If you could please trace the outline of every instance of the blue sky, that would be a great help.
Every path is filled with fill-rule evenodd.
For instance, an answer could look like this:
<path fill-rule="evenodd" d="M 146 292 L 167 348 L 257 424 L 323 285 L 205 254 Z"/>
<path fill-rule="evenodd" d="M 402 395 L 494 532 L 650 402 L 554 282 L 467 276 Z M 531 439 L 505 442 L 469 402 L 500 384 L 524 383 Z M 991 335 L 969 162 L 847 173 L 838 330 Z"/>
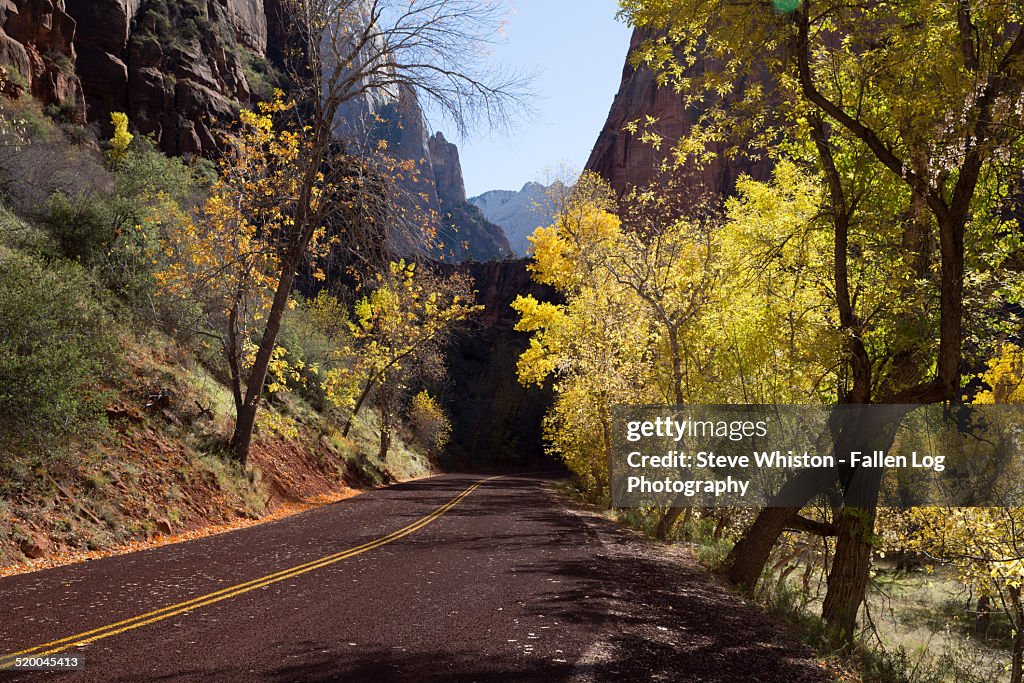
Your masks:
<path fill-rule="evenodd" d="M 494 47 L 494 59 L 508 66 L 538 73 L 531 86 L 538 96 L 533 102 L 534 120 L 522 122 L 507 135 L 478 130 L 463 141 L 449 135 L 459 146 L 468 197 L 493 189 L 518 189 L 529 180 L 544 180 L 544 171 L 564 163 L 575 169 L 582 168 L 603 125 L 619 83 L 629 42 L 630 30 L 615 18 L 617 0 L 506 0 L 510 10 L 505 30 L 505 42 Z"/>

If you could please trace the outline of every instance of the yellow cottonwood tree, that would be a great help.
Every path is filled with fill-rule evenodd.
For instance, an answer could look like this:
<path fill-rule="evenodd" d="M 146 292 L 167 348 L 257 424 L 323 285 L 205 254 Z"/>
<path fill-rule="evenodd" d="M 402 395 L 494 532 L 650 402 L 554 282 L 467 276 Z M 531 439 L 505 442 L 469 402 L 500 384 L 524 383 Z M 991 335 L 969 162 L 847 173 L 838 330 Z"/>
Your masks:
<path fill-rule="evenodd" d="M 390 264 L 386 272 L 377 274 L 370 284 L 372 291 L 357 302 L 350 326 L 356 361 L 352 367 L 336 368 L 328 373 L 325 382 L 328 398 L 333 404 L 350 409 L 342 434 L 348 435 L 355 417 L 375 389 L 385 393 L 397 391 L 412 365 L 437 349 L 458 324 L 484 308 L 475 304 L 471 280 L 463 274 L 455 274 L 445 278 L 438 277 L 411 263 L 401 260 Z M 381 453 L 386 454 L 390 441 L 391 409 L 384 401 L 381 405 Z"/>
<path fill-rule="evenodd" d="M 274 100 L 240 112 L 237 132 L 228 138 L 226 152 L 220 163 L 221 174 L 194 218 L 181 213 L 176 221 L 165 221 L 169 228 L 161 243 L 165 266 L 155 275 L 161 296 L 190 301 L 196 311 L 191 332 L 216 340 L 227 363 L 236 410 L 241 416 L 256 387 L 246 385 L 246 373 L 252 368 L 259 347 L 255 342 L 261 335 L 281 276 L 283 251 L 287 248 L 294 222 L 295 203 L 299 195 L 303 158 L 310 144 L 303 131 L 288 130 L 277 119 L 294 107 L 279 92 Z M 274 374 L 270 389 L 281 389 L 290 373 L 281 367 L 284 351 L 275 345 L 267 366 Z M 304 254 L 309 256 L 323 255 L 329 244 L 323 227 L 315 229 Z M 315 211 L 324 194 L 335 189 L 321 180 L 312 187 L 309 210 Z"/>

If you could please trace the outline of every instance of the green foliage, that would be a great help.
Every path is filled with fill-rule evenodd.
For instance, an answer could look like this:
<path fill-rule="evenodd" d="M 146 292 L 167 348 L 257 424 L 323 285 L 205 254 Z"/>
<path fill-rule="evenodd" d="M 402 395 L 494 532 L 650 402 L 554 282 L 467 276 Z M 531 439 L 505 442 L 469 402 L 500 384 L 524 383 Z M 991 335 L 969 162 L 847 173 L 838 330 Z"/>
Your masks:
<path fill-rule="evenodd" d="M 323 380 L 328 373 L 339 368 L 348 367 L 354 362 L 349 351 L 351 338 L 346 311 L 338 300 L 325 291 L 321 291 L 316 297 L 306 300 L 301 300 L 284 314 L 278 338 L 279 345 L 287 350 L 286 361 L 293 367 L 300 367 L 301 381 L 296 383 L 297 392 L 319 411 L 325 411 L 329 406 Z"/>
<path fill-rule="evenodd" d="M 264 102 L 273 100 L 276 89 L 282 87 L 284 79 L 277 69 L 266 58 L 246 50 L 241 50 L 243 69 L 253 102 Z"/>
<path fill-rule="evenodd" d="M 0 204 L 0 245 L 26 252 L 34 256 L 51 258 L 57 256 L 55 245 L 48 234 L 18 217 L 7 206 Z"/>
<path fill-rule="evenodd" d="M 85 432 L 98 426 L 100 415 L 100 380 L 114 370 L 116 354 L 116 327 L 99 302 L 104 298 L 100 288 L 81 267 L 65 262 L 47 264 L 20 254 L 0 255 L 0 371 L 0 437 L 6 449 L 19 450 L 59 443 L 72 434 Z"/>
<path fill-rule="evenodd" d="M 414 434 L 421 444 L 432 452 L 438 452 L 446 446 L 450 437 L 451 429 L 451 422 L 443 409 L 434 398 L 425 391 L 421 391 L 412 398 L 409 410 L 409 418 Z"/>
<path fill-rule="evenodd" d="M 181 214 L 176 208 L 188 205 L 197 190 L 197 182 L 191 169 L 179 159 L 165 157 L 147 138 L 136 138 L 123 152 L 112 156 L 113 189 L 67 195 L 60 191 L 53 194 L 39 212 L 38 220 L 54 240 L 60 255 L 95 270 L 105 284 L 128 301 L 136 310 L 152 316 L 153 273 L 161 258 L 157 242 L 159 235 Z"/>
<path fill-rule="evenodd" d="M 107 202 L 82 193 L 69 197 L 60 192 L 53 194 L 43 209 L 40 219 L 41 224 L 48 230 L 56 242 L 61 255 L 65 258 L 78 262 L 86 266 L 98 266 L 104 261 L 111 250 L 118 233 L 118 226 Z"/>
<path fill-rule="evenodd" d="M 725 539 L 712 539 L 700 545 L 697 549 L 697 556 L 701 563 L 714 571 L 718 571 L 722 569 L 726 566 L 728 556 L 734 545 L 732 541 Z"/>

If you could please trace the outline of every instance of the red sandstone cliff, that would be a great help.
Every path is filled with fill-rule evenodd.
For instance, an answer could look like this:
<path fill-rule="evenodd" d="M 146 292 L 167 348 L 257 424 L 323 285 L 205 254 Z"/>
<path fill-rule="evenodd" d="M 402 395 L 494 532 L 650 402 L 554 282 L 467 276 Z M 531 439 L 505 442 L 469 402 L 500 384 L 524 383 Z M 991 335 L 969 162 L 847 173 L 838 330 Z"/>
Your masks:
<path fill-rule="evenodd" d="M 594 146 L 585 168 L 603 176 L 621 197 L 630 187 L 644 186 L 654 179 L 659 165 L 670 151 L 676 141 L 688 133 L 699 115 L 696 110 L 686 108 L 681 99 L 670 87 L 659 87 L 653 72 L 646 68 L 633 68 L 627 59 L 619 89 L 614 99 L 606 122 Z M 763 178 L 771 168 L 766 162 L 726 158 L 722 155 L 695 176 L 705 189 L 719 195 L 732 193 L 737 177 L 743 173 Z M 642 119 L 648 115 L 657 119 L 656 130 L 665 140 L 658 150 L 623 129 L 628 123 Z M 651 33 L 637 29 L 632 36 L 629 54 L 651 37 Z M 706 68 L 699 64 L 694 68 Z"/>

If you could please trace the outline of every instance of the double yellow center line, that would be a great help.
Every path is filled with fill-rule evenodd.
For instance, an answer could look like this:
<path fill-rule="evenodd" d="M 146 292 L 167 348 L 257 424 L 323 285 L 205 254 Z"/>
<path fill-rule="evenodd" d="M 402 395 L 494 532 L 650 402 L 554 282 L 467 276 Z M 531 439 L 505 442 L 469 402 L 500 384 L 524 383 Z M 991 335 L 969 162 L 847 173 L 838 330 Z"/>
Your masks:
<path fill-rule="evenodd" d="M 166 619 L 307 573 L 339 562 L 391 543 L 417 531 L 428 525 L 452 509 L 481 485 L 499 477 L 491 477 L 476 482 L 426 516 L 388 535 L 349 549 L 271 574 L 120 621 L 0 657 L 0 670 L 11 668 L 16 658 L 28 656 L 41 657 L 62 652 L 68 649 L 81 646 Z"/>

